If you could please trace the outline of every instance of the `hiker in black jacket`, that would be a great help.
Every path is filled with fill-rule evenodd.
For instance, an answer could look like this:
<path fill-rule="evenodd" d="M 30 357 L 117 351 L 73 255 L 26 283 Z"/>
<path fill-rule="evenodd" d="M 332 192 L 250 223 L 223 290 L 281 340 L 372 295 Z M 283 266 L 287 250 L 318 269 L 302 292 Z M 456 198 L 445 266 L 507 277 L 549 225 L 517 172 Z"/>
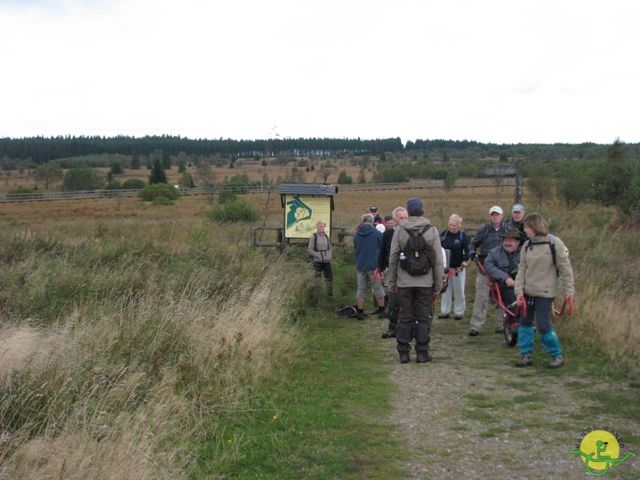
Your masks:
<path fill-rule="evenodd" d="M 470 243 L 470 260 L 475 259 L 479 265 L 475 285 L 475 296 L 473 308 L 473 313 L 470 322 L 469 336 L 474 336 L 479 335 L 480 331 L 486 320 L 488 307 L 490 299 L 489 292 L 489 284 L 481 270 L 485 259 L 491 249 L 502 244 L 503 235 L 507 233 L 507 228 L 503 220 L 503 211 L 501 207 L 497 206 L 492 206 L 489 211 L 490 217 L 490 221 L 479 228 L 476 234 Z M 495 332 L 502 333 L 503 329 L 501 316 L 496 315 L 495 326 Z"/>
<path fill-rule="evenodd" d="M 449 251 L 450 255 L 447 272 L 449 278 L 447 290 L 442 294 L 441 301 L 441 313 L 438 318 L 443 319 L 449 319 L 453 304 L 453 313 L 456 320 L 462 319 L 464 315 L 466 306 L 465 301 L 465 291 L 466 269 L 468 265 L 469 257 L 469 240 L 465 232 L 461 230 L 462 218 L 456 214 L 452 214 L 449 219 L 449 227 L 441 232 L 440 236 L 442 248 Z"/>

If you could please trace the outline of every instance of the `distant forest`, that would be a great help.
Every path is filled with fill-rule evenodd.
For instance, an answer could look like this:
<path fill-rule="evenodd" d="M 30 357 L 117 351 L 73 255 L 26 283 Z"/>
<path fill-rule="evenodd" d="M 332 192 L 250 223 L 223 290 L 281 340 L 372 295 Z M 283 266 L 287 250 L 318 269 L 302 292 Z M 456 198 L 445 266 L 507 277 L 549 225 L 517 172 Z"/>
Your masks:
<path fill-rule="evenodd" d="M 501 158 L 550 161 L 564 159 L 596 159 L 605 157 L 608 146 L 594 143 L 570 144 L 496 144 L 471 141 L 437 140 L 424 140 L 408 141 L 405 146 L 399 137 L 382 139 L 359 139 L 314 138 L 247 140 L 221 139 L 192 139 L 176 136 L 151 136 L 139 137 L 119 136 L 113 137 L 59 136 L 55 137 L 0 138 L 0 158 L 30 160 L 36 164 L 46 163 L 50 160 L 96 154 L 116 154 L 136 156 L 149 155 L 160 149 L 165 155 L 177 155 L 182 152 L 187 155 L 206 156 L 215 155 L 234 158 L 256 158 L 290 156 L 323 156 L 348 154 L 357 155 L 380 155 L 386 153 L 406 153 L 419 152 L 429 155 L 441 156 L 446 155 L 458 158 L 471 159 Z M 640 157 L 640 144 L 625 144 L 627 155 L 633 158 Z"/>

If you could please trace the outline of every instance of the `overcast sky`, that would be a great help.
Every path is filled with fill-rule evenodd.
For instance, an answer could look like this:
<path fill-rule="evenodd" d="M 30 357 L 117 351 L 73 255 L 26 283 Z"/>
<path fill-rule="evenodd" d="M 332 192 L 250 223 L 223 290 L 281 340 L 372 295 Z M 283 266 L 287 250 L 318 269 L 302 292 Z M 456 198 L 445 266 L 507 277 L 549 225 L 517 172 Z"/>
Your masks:
<path fill-rule="evenodd" d="M 599 142 L 640 142 L 640 1 L 630 0 L 320 0 L 89 0 L 0 0 L 0 137 L 68 135 L 178 135 L 194 138 L 344 137 L 422 139 L 438 138 L 503 143 Z"/>

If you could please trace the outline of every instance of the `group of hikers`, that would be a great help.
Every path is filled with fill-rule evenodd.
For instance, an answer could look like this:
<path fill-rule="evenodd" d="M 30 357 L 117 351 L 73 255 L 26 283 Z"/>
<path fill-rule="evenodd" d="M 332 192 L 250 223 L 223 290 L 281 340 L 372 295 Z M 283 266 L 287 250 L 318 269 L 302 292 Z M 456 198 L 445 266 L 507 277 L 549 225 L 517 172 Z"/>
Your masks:
<path fill-rule="evenodd" d="M 435 296 L 441 294 L 439 319 L 463 320 L 466 308 L 465 295 L 466 271 L 474 261 L 478 269 L 475 286 L 475 295 L 468 336 L 475 337 L 481 334 L 491 302 L 496 304 L 495 332 L 502 333 L 511 327 L 521 355 L 516 367 L 531 366 L 535 334 L 534 325 L 540 333 L 542 345 L 551 357 L 550 367 L 559 368 L 565 363 L 560 341 L 552 325 L 553 302 L 561 285 L 569 312 L 573 311 L 574 283 L 568 249 L 559 237 L 550 234 L 547 222 L 537 212 L 527 215 L 523 204 L 513 204 L 510 218 L 505 221 L 502 208 L 496 205 L 489 208 L 489 221 L 481 226 L 471 240 L 462 229 L 462 218 L 455 213 L 450 216 L 447 228 L 440 233 L 425 215 L 422 199 L 414 197 L 382 219 L 376 206 L 371 206 L 354 232 L 357 285 L 355 318 L 365 320 L 365 304 L 372 291 L 376 306 L 375 314 L 380 318 L 388 318 L 388 327 L 381 338 L 395 338 L 400 363 L 410 363 L 411 341 L 415 339 L 416 363 L 425 363 L 432 360 L 429 350 Z M 309 239 L 308 252 L 313 258 L 316 277 L 324 276 L 328 295 L 333 295 L 333 275 L 331 267 L 331 241 L 325 230 L 325 223 L 318 220 L 315 233 Z"/>

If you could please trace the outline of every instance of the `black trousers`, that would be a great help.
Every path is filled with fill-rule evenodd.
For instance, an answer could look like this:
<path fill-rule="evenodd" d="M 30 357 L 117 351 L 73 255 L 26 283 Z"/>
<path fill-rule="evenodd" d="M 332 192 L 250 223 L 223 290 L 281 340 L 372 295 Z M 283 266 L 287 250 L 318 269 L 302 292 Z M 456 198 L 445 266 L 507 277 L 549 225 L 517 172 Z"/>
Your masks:
<path fill-rule="evenodd" d="M 503 303 L 508 307 L 510 305 L 516 301 L 516 297 L 515 292 L 513 287 L 500 286 L 500 291 Z"/>
<path fill-rule="evenodd" d="M 416 340 L 415 349 L 417 353 L 427 353 L 429 349 L 430 337 L 430 332 L 432 320 L 433 290 L 431 287 L 409 287 L 405 288 L 398 288 L 398 293 L 400 302 L 399 321 L 396 338 L 397 342 L 397 350 L 401 353 L 408 353 L 411 348 L 411 342 L 413 336 Z"/>
<path fill-rule="evenodd" d="M 324 273 L 324 277 L 327 281 L 331 281 L 333 278 L 332 268 L 330 263 L 314 262 L 314 266 L 315 276 L 320 277 Z"/>
<path fill-rule="evenodd" d="M 389 322 L 388 327 L 391 330 L 395 331 L 397 330 L 399 314 L 400 302 L 398 293 L 389 292 L 388 297 L 388 302 L 387 313 Z"/>

